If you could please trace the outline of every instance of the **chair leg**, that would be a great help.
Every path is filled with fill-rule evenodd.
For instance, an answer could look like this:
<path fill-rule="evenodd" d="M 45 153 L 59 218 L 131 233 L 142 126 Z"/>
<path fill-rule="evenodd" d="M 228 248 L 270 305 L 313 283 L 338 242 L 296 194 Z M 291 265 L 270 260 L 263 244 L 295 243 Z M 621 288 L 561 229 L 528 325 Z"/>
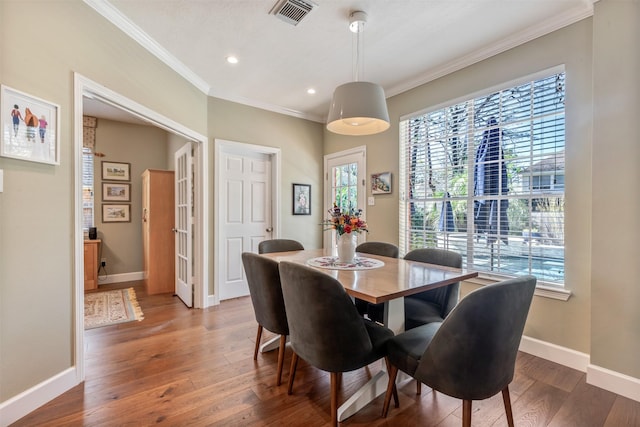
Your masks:
<path fill-rule="evenodd" d="M 383 408 L 382 417 L 385 418 L 387 417 L 390 402 L 398 372 L 398 368 L 390 364 L 389 374 L 389 380 L 385 397 Z"/>
<path fill-rule="evenodd" d="M 399 399 L 396 385 L 394 380 L 393 385 L 393 394 L 395 406 L 395 408 L 399 408 Z M 387 356 L 384 358 L 385 362 L 387 371 L 389 373 L 391 372 L 391 368 L 392 366 Z"/>
<path fill-rule="evenodd" d="M 510 397 L 508 386 L 506 386 L 502 391 L 503 400 L 505 408 L 505 410 L 507 421 L 509 427 L 514 427 L 514 423 L 512 410 L 511 406 Z"/>
<path fill-rule="evenodd" d="M 463 400 L 463 427 L 471 427 L 471 419 L 472 405 L 472 401 L 470 400 Z"/>
<path fill-rule="evenodd" d="M 293 351 L 292 358 L 290 368 L 289 378 L 288 385 L 288 392 L 286 392 L 290 395 L 292 394 L 293 384 L 297 367 L 298 359 L 298 355 L 294 352 Z"/>
<path fill-rule="evenodd" d="M 335 372 L 330 372 L 331 393 L 331 398 L 330 396 L 331 403 L 331 426 L 337 427 L 338 425 L 337 411 L 338 407 L 338 394 L 340 377 L 340 373 Z"/>
<path fill-rule="evenodd" d="M 418 380 L 416 380 L 416 393 L 417 395 L 421 395 L 421 387 L 422 383 Z"/>
<path fill-rule="evenodd" d="M 256 340 L 254 352 L 254 360 L 257 360 L 257 357 L 260 345 L 261 337 L 263 330 L 263 326 L 259 324 L 258 327 Z"/>
<path fill-rule="evenodd" d="M 286 335 L 281 335 L 280 338 L 278 355 L 277 368 L 277 373 L 276 384 L 278 387 L 281 383 L 281 379 L 283 368 L 284 360 L 284 356 L 286 344 Z"/>

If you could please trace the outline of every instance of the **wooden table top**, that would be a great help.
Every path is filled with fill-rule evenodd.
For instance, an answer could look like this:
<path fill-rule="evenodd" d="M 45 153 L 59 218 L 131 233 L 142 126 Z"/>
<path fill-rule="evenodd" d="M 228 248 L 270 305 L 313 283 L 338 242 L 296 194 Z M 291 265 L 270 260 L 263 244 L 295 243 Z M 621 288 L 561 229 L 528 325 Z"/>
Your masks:
<path fill-rule="evenodd" d="M 452 268 L 418 262 L 367 254 L 358 254 L 363 257 L 377 259 L 384 262 L 384 266 L 375 269 L 355 270 L 340 270 L 312 267 L 337 279 L 344 287 L 349 295 L 373 303 L 380 303 L 469 279 L 478 276 L 478 272 L 471 272 L 461 269 Z M 290 261 L 308 266 L 307 260 L 318 257 L 331 255 L 330 251 L 321 249 L 308 250 L 262 254 L 260 255 L 279 261 Z"/>

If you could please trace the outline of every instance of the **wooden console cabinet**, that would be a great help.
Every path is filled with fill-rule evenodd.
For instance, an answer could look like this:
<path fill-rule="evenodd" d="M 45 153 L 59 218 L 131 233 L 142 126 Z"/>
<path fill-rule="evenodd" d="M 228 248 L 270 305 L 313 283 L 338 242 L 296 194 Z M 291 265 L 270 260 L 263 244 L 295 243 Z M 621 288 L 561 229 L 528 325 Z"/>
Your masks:
<path fill-rule="evenodd" d="M 146 289 L 148 294 L 171 293 L 175 292 L 175 234 L 173 230 L 175 226 L 174 172 L 172 171 L 146 169 L 142 175 L 142 221 L 144 276 Z"/>
<path fill-rule="evenodd" d="M 84 240 L 84 290 L 96 290 L 98 287 L 98 269 L 99 271 L 98 259 L 101 240 Z"/>

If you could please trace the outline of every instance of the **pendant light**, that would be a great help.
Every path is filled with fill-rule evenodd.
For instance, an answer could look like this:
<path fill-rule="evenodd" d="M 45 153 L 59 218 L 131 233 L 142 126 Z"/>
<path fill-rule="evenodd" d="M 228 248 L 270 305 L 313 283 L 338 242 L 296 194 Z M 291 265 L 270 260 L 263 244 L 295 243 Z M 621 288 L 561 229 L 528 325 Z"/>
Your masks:
<path fill-rule="evenodd" d="M 369 135 L 379 133 L 388 129 L 390 125 L 384 91 L 380 85 L 371 82 L 359 81 L 362 66 L 361 53 L 361 37 L 366 19 L 366 13 L 361 11 L 355 11 L 350 14 L 350 30 L 356 34 L 357 41 L 354 74 L 354 81 L 339 86 L 335 89 L 327 120 L 327 129 L 332 132 L 345 135 Z"/>

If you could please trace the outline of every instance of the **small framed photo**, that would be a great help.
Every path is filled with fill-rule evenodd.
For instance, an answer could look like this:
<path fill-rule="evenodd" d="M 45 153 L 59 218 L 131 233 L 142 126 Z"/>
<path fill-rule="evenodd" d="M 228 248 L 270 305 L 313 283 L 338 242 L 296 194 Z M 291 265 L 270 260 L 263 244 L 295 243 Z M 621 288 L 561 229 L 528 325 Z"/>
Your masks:
<path fill-rule="evenodd" d="M 60 106 L 2 85 L 1 90 L 1 104 L 0 111 L 2 134 L 0 140 L 0 156 L 22 160 L 56 165 L 60 165 L 60 145 L 59 140 Z"/>
<path fill-rule="evenodd" d="M 102 180 L 113 181 L 130 181 L 131 178 L 130 171 L 131 166 L 130 163 L 114 162 L 102 161 Z"/>
<path fill-rule="evenodd" d="M 105 223 L 131 222 L 130 204 L 102 204 L 102 222 Z"/>
<path fill-rule="evenodd" d="M 293 199 L 293 215 L 311 215 L 311 185 L 303 184 L 295 184 L 294 182 L 292 191 Z"/>
<path fill-rule="evenodd" d="M 391 194 L 392 190 L 391 172 L 381 172 L 383 173 L 371 174 L 371 194 Z"/>
<path fill-rule="evenodd" d="M 131 184 L 127 183 L 107 182 L 102 182 L 102 201 L 131 202 L 131 197 L 130 193 L 131 191 Z"/>

